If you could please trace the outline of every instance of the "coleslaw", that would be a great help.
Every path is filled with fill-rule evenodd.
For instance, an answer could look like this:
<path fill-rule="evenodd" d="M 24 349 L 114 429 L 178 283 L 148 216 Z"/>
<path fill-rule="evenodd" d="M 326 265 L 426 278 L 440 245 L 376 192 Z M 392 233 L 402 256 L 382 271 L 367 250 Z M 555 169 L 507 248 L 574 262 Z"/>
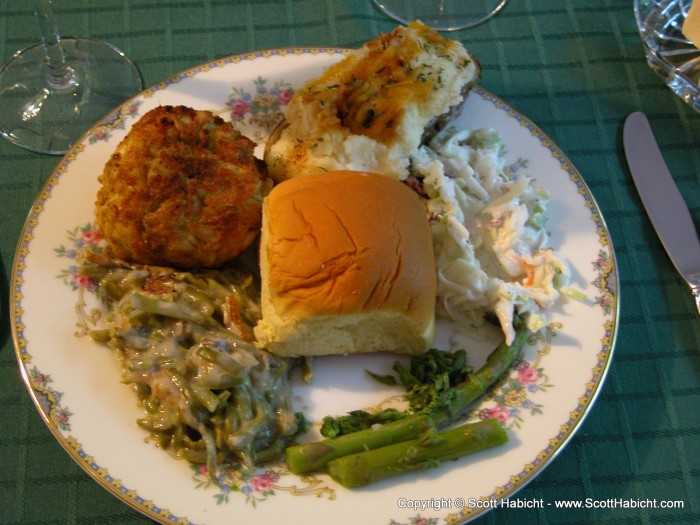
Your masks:
<path fill-rule="evenodd" d="M 489 314 L 495 314 L 508 344 L 512 342 L 515 334 L 513 319 L 515 315 L 522 317 L 531 331 L 537 331 L 547 324 L 546 312 L 568 288 L 571 274 L 567 261 L 548 245 L 546 206 L 550 196 L 543 188 L 536 186 L 531 177 L 515 173 L 507 166 L 503 141 L 496 131 L 485 128 L 457 131 L 449 127 L 432 137 L 431 141 L 416 152 L 411 161 L 413 176 L 426 197 L 432 228 L 438 276 L 437 304 L 439 313 L 464 325 L 480 327 Z"/>

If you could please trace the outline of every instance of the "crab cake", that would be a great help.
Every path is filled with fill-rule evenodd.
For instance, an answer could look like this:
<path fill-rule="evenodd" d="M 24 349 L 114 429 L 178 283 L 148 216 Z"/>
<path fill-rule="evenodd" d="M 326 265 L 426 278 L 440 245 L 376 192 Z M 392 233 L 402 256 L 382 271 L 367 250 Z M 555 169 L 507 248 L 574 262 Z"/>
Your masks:
<path fill-rule="evenodd" d="M 184 268 L 215 267 L 235 257 L 253 243 L 261 229 L 262 200 L 270 185 L 265 177 L 260 163 L 253 155 L 255 143 L 241 134 L 229 123 L 209 112 L 182 106 L 161 106 L 148 112 L 135 124 L 108 161 L 100 178 L 101 187 L 97 195 L 96 210 L 97 224 L 108 243 L 111 255 L 131 262 Z"/>

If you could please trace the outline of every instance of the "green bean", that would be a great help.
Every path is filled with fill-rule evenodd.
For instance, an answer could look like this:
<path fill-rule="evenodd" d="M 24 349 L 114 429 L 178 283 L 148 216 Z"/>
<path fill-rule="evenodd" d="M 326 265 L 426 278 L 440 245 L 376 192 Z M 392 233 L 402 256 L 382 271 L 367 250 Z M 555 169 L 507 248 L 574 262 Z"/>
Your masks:
<path fill-rule="evenodd" d="M 190 386 L 184 376 L 180 373 L 173 369 L 169 368 L 164 370 L 164 371 L 169 378 L 172 383 L 179 391 L 182 395 L 188 405 L 192 405 L 196 398 Z"/>
<path fill-rule="evenodd" d="M 127 359 L 125 361 L 125 365 L 128 369 L 128 370 L 136 372 L 141 371 L 145 371 L 153 368 L 155 364 L 155 360 L 153 358 L 145 357 L 139 357 Z"/>
<path fill-rule="evenodd" d="M 169 420 L 159 419 L 152 417 L 147 418 L 142 418 L 137 420 L 137 423 L 140 427 L 153 432 L 162 432 L 170 429 L 174 427 L 173 421 Z"/>
<path fill-rule="evenodd" d="M 110 281 L 106 281 L 100 285 L 103 292 L 107 297 L 115 300 L 119 300 L 125 295 L 125 291 L 116 283 Z"/>
<path fill-rule="evenodd" d="M 234 271 L 207 271 L 195 274 L 164 268 L 133 266 L 105 258 L 98 263 L 105 266 L 84 266 L 85 274 L 99 280 L 99 293 L 107 310 L 103 319 L 106 326 L 92 331 L 92 336 L 115 350 L 122 368 L 123 381 L 134 385 L 137 396 L 146 413 L 137 423 L 152 434 L 153 438 L 172 455 L 206 465 L 216 483 L 216 466 L 219 461 L 240 461 L 252 466 L 254 462 L 270 460 L 280 456 L 301 427 L 290 407 L 288 361 L 270 355 L 245 341 L 226 326 L 228 305 L 236 301 L 244 324 L 251 328 L 260 317 L 260 308 L 253 295 L 255 288 L 251 274 Z M 166 285 L 162 294 L 148 292 L 155 287 L 145 286 L 149 279 L 159 280 L 162 276 Z"/>
<path fill-rule="evenodd" d="M 109 341 L 112 336 L 111 329 L 93 329 L 88 331 L 88 336 L 93 340 L 100 343 L 105 343 L 109 342 Z"/>
<path fill-rule="evenodd" d="M 274 460 L 278 458 L 284 451 L 286 447 L 286 443 L 282 440 L 278 439 L 274 441 L 266 448 L 257 452 L 255 458 L 257 463 L 266 463 Z"/>
<path fill-rule="evenodd" d="M 214 484 L 218 482 L 216 477 L 217 467 L 217 451 L 215 439 L 211 432 L 206 429 L 201 429 L 202 439 L 206 446 L 207 458 L 206 463 L 210 478 Z"/>
<path fill-rule="evenodd" d="M 249 386 L 245 384 L 236 388 L 234 394 L 235 398 L 234 402 L 237 407 L 239 419 L 241 423 L 238 429 L 230 435 L 228 437 L 227 443 L 232 450 L 237 451 L 242 458 L 246 463 L 252 463 L 254 452 L 253 441 L 257 436 L 257 431 L 265 420 L 265 411 L 261 410 L 257 399 L 255 393 L 251 392 Z"/>
<path fill-rule="evenodd" d="M 80 269 L 80 274 L 82 275 L 98 281 L 106 275 L 112 274 L 111 270 L 103 266 L 95 264 L 83 264 Z"/>
<path fill-rule="evenodd" d="M 176 450 L 180 450 L 183 446 L 183 442 L 185 435 L 185 429 L 182 424 L 178 424 L 174 427 L 175 429 L 172 435 L 171 443 L 171 447 Z"/>
<path fill-rule="evenodd" d="M 243 367 L 227 353 L 216 350 L 206 346 L 201 346 L 196 349 L 196 355 L 216 365 L 232 375 L 240 377 L 244 372 Z"/>
<path fill-rule="evenodd" d="M 170 453 L 179 459 L 183 459 L 196 464 L 206 464 L 208 457 L 208 453 L 206 449 L 193 449 L 185 447 L 182 447 Z"/>
<path fill-rule="evenodd" d="M 212 431 L 215 439 L 217 451 L 221 450 L 226 444 L 226 436 L 224 424 L 226 405 L 220 401 L 216 411 L 208 420 L 207 425 Z"/>
<path fill-rule="evenodd" d="M 212 392 L 209 388 L 196 384 L 191 384 L 190 387 L 196 399 L 211 413 L 215 412 L 216 409 L 219 403 L 219 399 L 217 395 Z"/>
<path fill-rule="evenodd" d="M 152 390 L 150 385 L 144 383 L 138 382 L 140 383 L 134 383 L 133 387 L 136 394 L 138 398 L 146 409 L 152 411 L 156 409 L 160 405 L 160 400 L 157 398 L 152 396 Z"/>
<path fill-rule="evenodd" d="M 203 280 L 203 288 L 206 287 L 210 294 L 222 299 L 226 297 L 231 294 L 231 288 L 235 288 L 225 286 L 215 279 L 211 278 L 207 278 Z"/>
<path fill-rule="evenodd" d="M 180 297 L 187 309 L 199 313 L 205 319 L 211 317 L 215 309 L 214 305 L 208 296 L 201 291 L 193 287 L 187 287 L 181 292 Z"/>
<path fill-rule="evenodd" d="M 232 435 L 236 433 L 240 427 L 240 422 L 239 415 L 237 407 L 234 403 L 229 403 L 226 408 L 224 419 L 224 427 L 226 435 Z"/>
<path fill-rule="evenodd" d="M 233 389 L 234 395 L 234 402 L 237 408 L 240 419 L 244 422 L 248 421 L 252 417 L 254 412 L 249 388 L 248 381 L 244 381 L 241 385 Z"/>
<path fill-rule="evenodd" d="M 130 302 L 129 304 L 134 310 L 151 314 L 161 315 L 167 317 L 176 318 L 194 322 L 204 322 L 209 316 L 206 309 L 202 308 L 192 307 L 188 304 L 170 301 L 135 291 L 129 295 Z"/>

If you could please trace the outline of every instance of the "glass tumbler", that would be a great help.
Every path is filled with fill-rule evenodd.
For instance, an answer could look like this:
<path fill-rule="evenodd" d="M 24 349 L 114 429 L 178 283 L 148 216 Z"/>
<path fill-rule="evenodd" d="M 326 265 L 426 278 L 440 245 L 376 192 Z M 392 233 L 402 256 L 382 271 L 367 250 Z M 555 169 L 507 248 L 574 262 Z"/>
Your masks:
<path fill-rule="evenodd" d="M 649 65 L 679 97 L 700 113 L 700 50 L 682 34 L 682 26 L 693 0 L 634 0 L 634 10 L 637 23 Z"/>

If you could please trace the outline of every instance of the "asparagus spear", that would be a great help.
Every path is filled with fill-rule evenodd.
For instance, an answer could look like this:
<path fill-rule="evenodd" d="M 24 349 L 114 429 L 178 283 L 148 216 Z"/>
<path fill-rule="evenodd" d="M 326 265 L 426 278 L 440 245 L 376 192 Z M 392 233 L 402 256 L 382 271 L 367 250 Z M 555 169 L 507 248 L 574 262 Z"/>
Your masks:
<path fill-rule="evenodd" d="M 520 353 L 524 345 L 529 332 L 523 323 L 517 323 L 516 328 L 516 333 L 512 343 L 508 345 L 505 341 L 498 345 L 494 351 L 490 354 L 485 363 L 477 372 L 469 376 L 467 380 L 453 388 L 442 393 L 440 401 L 433 407 L 428 408 L 437 426 L 448 423 L 451 419 L 463 412 L 472 402 L 481 396 L 502 376 L 509 370 Z"/>
<path fill-rule="evenodd" d="M 291 446 L 286 449 L 287 463 L 290 471 L 295 474 L 299 474 L 323 468 L 330 461 L 366 449 L 373 449 L 404 441 L 413 439 L 423 433 L 435 429 L 434 424 L 429 416 L 419 414 L 387 423 L 377 428 L 373 427 L 337 437 L 300 445 Z"/>
<path fill-rule="evenodd" d="M 331 477 L 343 486 L 351 488 L 364 486 L 382 479 L 409 471 L 436 467 L 444 460 L 453 459 L 474 452 L 503 444 L 509 437 L 497 419 L 489 419 L 439 432 L 435 440 L 426 444 L 420 439 L 406 441 L 375 449 L 344 456 L 329 462 L 327 468 Z"/>
<path fill-rule="evenodd" d="M 286 451 L 288 466 L 292 472 L 298 474 L 323 468 L 329 460 L 398 442 L 417 438 L 426 428 L 425 422 L 427 417 L 437 428 L 446 425 L 456 416 L 460 414 L 475 400 L 479 397 L 510 368 L 523 347 L 528 332 L 523 323 L 516 328 L 516 335 L 511 345 L 502 342 L 489 356 L 485 364 L 465 381 L 442 393 L 438 402 L 432 404 L 426 409 L 394 422 L 331 439 L 288 447 Z"/>

